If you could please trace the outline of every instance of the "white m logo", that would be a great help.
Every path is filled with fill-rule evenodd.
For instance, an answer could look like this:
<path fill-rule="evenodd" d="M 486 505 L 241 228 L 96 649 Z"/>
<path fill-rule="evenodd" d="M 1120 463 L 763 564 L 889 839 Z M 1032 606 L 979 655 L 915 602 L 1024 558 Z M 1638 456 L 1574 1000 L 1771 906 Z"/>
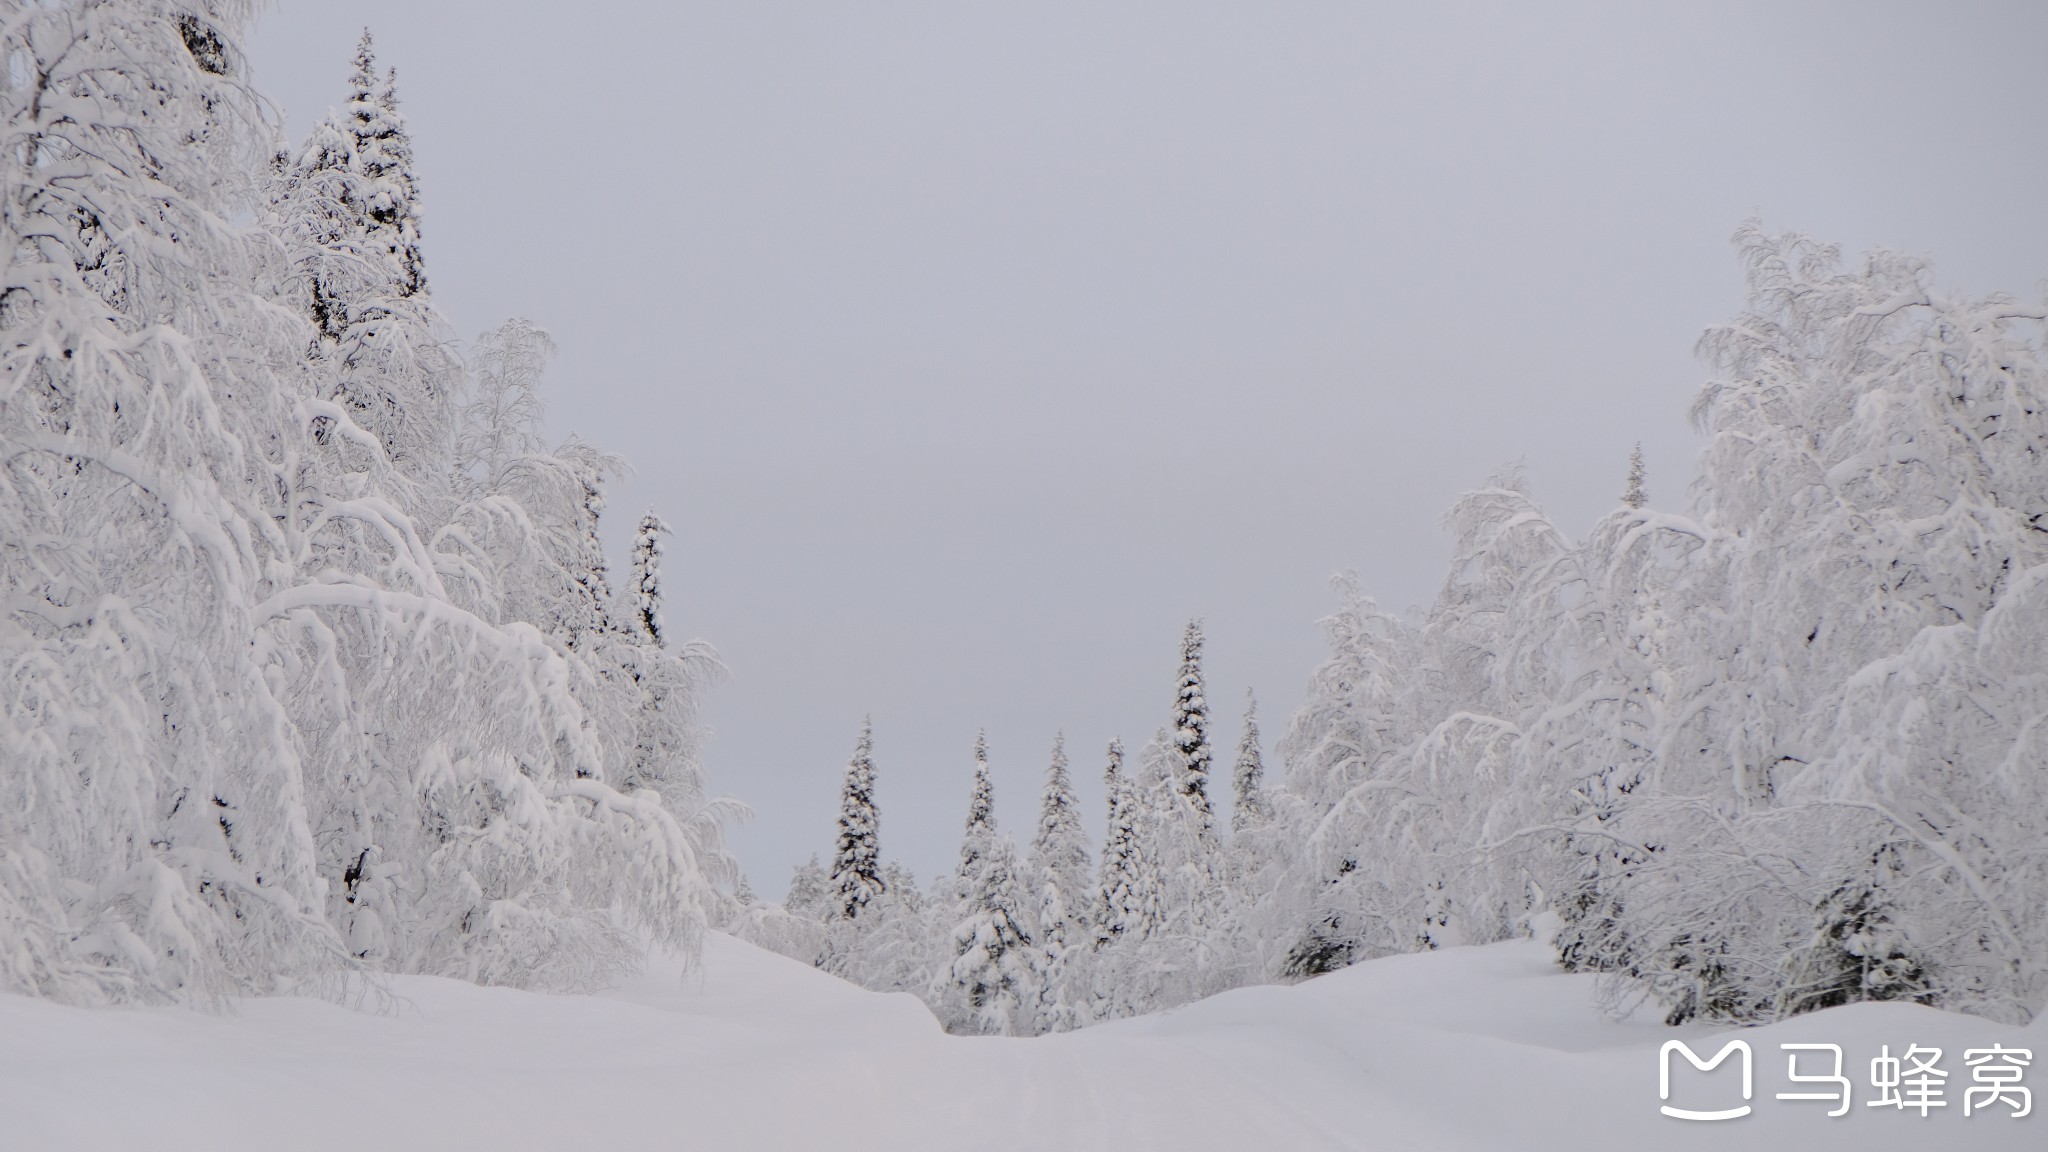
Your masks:
<path fill-rule="evenodd" d="M 1675 1051 L 1681 1053 L 1694 1068 L 1701 1071 L 1712 1071 L 1733 1052 L 1740 1051 L 1742 1075 L 1742 1098 L 1746 1101 L 1752 1097 L 1752 1052 L 1743 1040 L 1731 1040 L 1709 1060 L 1704 1061 L 1683 1042 L 1671 1039 L 1660 1049 L 1660 1099 L 1668 1100 L 1670 1096 L 1671 1055 Z M 1675 1108 L 1666 1104 L 1659 1109 L 1664 1115 L 1682 1119 L 1707 1121 L 1739 1118 L 1752 1112 L 1747 1103 L 1737 1108 L 1714 1111 L 1699 1111 Z"/>

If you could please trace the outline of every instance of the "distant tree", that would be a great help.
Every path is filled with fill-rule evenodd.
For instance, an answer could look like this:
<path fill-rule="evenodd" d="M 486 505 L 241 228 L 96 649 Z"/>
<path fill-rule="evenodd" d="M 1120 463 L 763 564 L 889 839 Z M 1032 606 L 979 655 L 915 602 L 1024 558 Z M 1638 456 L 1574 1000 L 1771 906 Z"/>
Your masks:
<path fill-rule="evenodd" d="M 524 318 L 511 319 L 480 337 L 469 360 L 471 393 L 459 412 L 454 459 L 472 499 L 506 493 L 521 462 L 545 450 L 540 431 L 543 410 L 539 387 L 556 349 L 549 334 Z"/>
<path fill-rule="evenodd" d="M 1040 953 L 1036 963 L 1041 978 L 1033 1032 L 1072 1029 L 1083 1021 L 1088 997 L 1067 985 L 1070 953 L 1084 953 L 1092 934 L 1087 923 L 1091 861 L 1070 776 L 1063 734 L 1055 737 L 1043 795 L 1040 816 L 1025 873 L 1036 886 L 1035 943 Z"/>
<path fill-rule="evenodd" d="M 1181 664 L 1176 694 L 1173 721 L 1170 728 L 1176 760 L 1175 784 L 1196 817 L 1198 831 L 1205 841 L 1212 837 L 1214 825 L 1213 807 L 1209 794 L 1212 754 L 1208 733 L 1208 712 L 1201 663 L 1204 638 L 1200 620 L 1191 620 L 1186 627 L 1181 648 Z"/>
<path fill-rule="evenodd" d="M 957 898 L 964 900 L 977 884 L 980 871 L 995 838 L 996 822 L 993 806 L 993 792 L 987 756 L 985 733 L 977 733 L 974 749 L 975 768 L 969 807 L 956 875 Z"/>
<path fill-rule="evenodd" d="M 871 723 L 864 719 L 855 751 L 844 776 L 835 857 L 829 883 L 834 913 L 843 920 L 853 920 L 886 889 L 881 870 L 878 848 L 878 814 L 874 799 L 875 771 L 872 759 Z"/>
<path fill-rule="evenodd" d="M 334 401 L 351 421 L 378 439 L 394 469 L 407 481 L 410 503 L 440 513 L 450 481 L 448 444 L 459 375 L 446 347 L 442 322 L 429 301 L 420 244 L 418 197 L 409 136 L 397 103 L 394 74 L 377 75 L 370 33 L 365 30 L 354 57 L 345 110 L 318 123 L 298 152 L 277 158 L 269 201 L 273 230 L 283 241 L 300 276 L 292 296 L 314 327 L 312 354 L 322 398 Z"/>
<path fill-rule="evenodd" d="M 1099 881 L 1094 918 L 1095 936 L 1094 947 L 1098 950 L 1116 941 L 1142 937 L 1156 920 L 1157 878 L 1138 833 L 1139 800 L 1135 786 L 1123 768 L 1124 751 L 1120 739 L 1112 739 L 1108 748 L 1105 781 L 1108 808 L 1105 838 L 1099 866 Z"/>
<path fill-rule="evenodd" d="M 930 921 L 932 912 L 912 873 L 894 860 L 881 869 L 881 891 L 860 914 L 858 921 L 839 920 L 834 926 L 847 956 L 840 974 L 865 988 L 885 992 L 907 992 L 920 996 L 929 996 L 937 950 L 943 947 L 944 961 L 951 962 L 950 939 L 943 939 L 951 925 L 935 929 Z"/>
<path fill-rule="evenodd" d="M 1264 773 L 1256 715 L 1256 699 L 1248 688 L 1246 697 L 1247 701 L 1234 775 L 1235 795 L 1232 824 L 1233 832 L 1240 833 L 1271 819 L 1271 808 L 1264 794 L 1263 781 Z"/>
<path fill-rule="evenodd" d="M 1625 507 L 1632 509 L 1641 509 L 1648 503 L 1648 497 L 1645 485 L 1646 479 L 1646 469 L 1641 445 L 1639 441 L 1632 450 L 1624 491 L 1620 499 Z"/>
<path fill-rule="evenodd" d="M 647 641 L 658 647 L 663 643 L 662 593 L 660 565 L 663 552 L 661 537 L 670 533 L 668 526 L 650 509 L 644 513 L 636 529 L 632 555 L 632 623 Z"/>
<path fill-rule="evenodd" d="M 791 914 L 812 920 L 823 921 L 833 913 L 829 878 L 815 853 L 807 862 L 795 868 L 783 905 Z"/>
<path fill-rule="evenodd" d="M 954 958 L 947 974 L 953 988 L 963 995 L 969 1013 L 963 1030 L 1000 1035 L 1028 1034 L 1036 1029 L 1036 1007 L 1042 973 L 1036 968 L 1040 954 L 1033 946 L 1026 909 L 1030 901 L 1014 844 L 1005 836 L 993 840 L 966 905 L 966 914 L 953 928 Z"/>

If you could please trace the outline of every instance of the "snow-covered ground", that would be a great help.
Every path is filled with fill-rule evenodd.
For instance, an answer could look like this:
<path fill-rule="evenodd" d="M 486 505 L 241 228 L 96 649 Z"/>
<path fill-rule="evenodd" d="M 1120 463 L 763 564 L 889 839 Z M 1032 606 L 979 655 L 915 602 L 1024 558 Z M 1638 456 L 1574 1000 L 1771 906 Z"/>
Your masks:
<path fill-rule="evenodd" d="M 544 996 L 427 977 L 394 980 L 401 1007 L 375 1014 L 293 997 L 246 1001 L 220 1016 L 184 1010 L 84 1010 L 0 995 L 0 1146 L 9 1149 L 858 1149 L 1671 1148 L 2038 1149 L 2048 1145 L 2048 1106 L 2015 1121 L 2007 1108 L 1963 1117 L 1964 1048 L 2024 1046 L 2048 1059 L 2048 1024 L 2018 1029 L 1902 1004 L 1857 1005 L 1737 1034 L 1755 1051 L 1754 1113 L 1739 1121 L 1692 1123 L 1659 1115 L 1657 1053 L 1665 1039 L 1685 1038 L 1706 1058 L 1724 1042 L 1718 1032 L 1607 1020 L 1592 1006 L 1589 980 L 1560 974 L 1532 940 L 1378 960 L 1295 987 L 1247 988 L 1161 1015 L 1036 1039 L 946 1037 L 914 998 L 870 993 L 720 934 L 690 978 L 659 967 L 614 992 L 594 997 Z M 1870 1057 L 1914 1044 L 1943 1047 L 1949 1105 L 1929 1116 L 1870 1107 Z M 1828 1119 L 1826 1103 L 1786 1102 L 1784 1042 L 1840 1043 L 1856 1100 L 1847 1117 Z M 1728 1063 L 1707 1079 L 1678 1060 L 1672 1104 L 1719 1108 L 1739 1092 Z M 2024 1084 L 2048 1089 L 2048 1070 L 2034 1066 Z"/>

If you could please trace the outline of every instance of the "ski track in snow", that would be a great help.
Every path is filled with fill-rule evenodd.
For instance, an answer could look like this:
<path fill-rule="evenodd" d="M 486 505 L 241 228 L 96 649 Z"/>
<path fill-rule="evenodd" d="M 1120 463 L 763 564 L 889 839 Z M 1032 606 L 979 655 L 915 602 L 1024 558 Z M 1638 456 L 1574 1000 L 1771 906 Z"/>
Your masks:
<path fill-rule="evenodd" d="M 710 937 L 701 968 L 684 977 L 672 961 L 598 997 L 547 996 L 418 976 L 391 980 L 401 1006 L 376 1014 L 297 997 L 244 1000 L 222 1015 L 180 1009 L 88 1010 L 0 995 L 0 1149 L 829 1149 L 1583 1149 L 2037 1149 L 2048 1145 L 2048 1101 L 2032 1116 L 1962 1115 L 1963 1049 L 2000 1043 L 2037 1052 L 2028 1085 L 2048 1089 L 2048 1020 L 2024 1030 L 1905 1004 L 1856 1004 L 1741 1033 L 1605 1019 L 1591 1004 L 1592 980 L 1560 973 L 1532 940 L 1377 960 L 1294 987 L 1243 988 L 1175 1011 L 1037 1039 L 947 1037 L 914 997 L 871 993 L 721 934 Z M 1755 1113 L 1739 1122 L 1689 1123 L 1658 1115 L 1656 1052 L 1665 1039 L 1680 1038 L 1708 1056 L 1734 1034 L 1755 1050 Z M 1870 1108 L 1869 1061 L 1881 1044 L 1943 1046 L 1950 1105 L 1929 1117 Z M 1784 1041 L 1841 1043 L 1856 1100 L 1849 1116 L 1829 1120 L 1826 1104 L 1785 1102 Z"/>

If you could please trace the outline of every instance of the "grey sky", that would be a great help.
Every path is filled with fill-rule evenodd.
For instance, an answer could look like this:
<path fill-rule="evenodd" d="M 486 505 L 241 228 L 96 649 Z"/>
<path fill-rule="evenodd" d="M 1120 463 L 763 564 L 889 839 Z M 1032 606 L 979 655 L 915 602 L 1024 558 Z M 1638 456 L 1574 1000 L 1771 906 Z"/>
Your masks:
<path fill-rule="evenodd" d="M 367 20 L 400 78 L 425 193 L 427 266 L 437 302 L 466 336 L 517 313 L 550 328 L 562 349 L 548 394 L 553 432 L 579 431 L 637 466 L 610 503 L 615 544 L 650 503 L 678 530 L 669 567 L 671 628 L 715 643 L 734 673 L 710 701 L 715 779 L 759 812 L 735 840 L 758 889 L 779 894 L 794 861 L 830 850 L 838 780 L 863 713 L 874 715 L 884 851 L 927 875 L 951 865 L 966 804 L 973 733 L 988 728 L 1002 824 L 1028 836 L 1050 737 L 1064 726 L 1090 813 L 1099 809 L 1101 746 L 1115 733 L 1135 747 L 1168 716 L 1180 624 L 1206 616 L 1220 761 L 1228 763 L 1245 686 L 1257 687 L 1270 746 L 1319 656 L 1329 574 L 1350 567 L 1390 607 L 1427 601 L 1446 557 L 1437 518 L 1458 493 L 1517 455 L 1554 518 L 1575 533 L 1614 505 L 1631 443 L 1645 443 L 1653 503 L 1682 507 L 1695 444 L 1683 415 L 1702 373 L 1689 354 L 1698 332 L 1739 306 L 1740 279 L 1726 237 L 1747 214 L 1839 243 L 1851 257 L 1876 244 L 1932 256 L 1950 286 L 2039 297 L 2048 266 L 2048 8 L 2040 5 L 1537 5 L 556 3 L 286 0 L 250 42 L 258 86 L 281 105 L 294 137 L 339 100 L 356 34 Z"/>

